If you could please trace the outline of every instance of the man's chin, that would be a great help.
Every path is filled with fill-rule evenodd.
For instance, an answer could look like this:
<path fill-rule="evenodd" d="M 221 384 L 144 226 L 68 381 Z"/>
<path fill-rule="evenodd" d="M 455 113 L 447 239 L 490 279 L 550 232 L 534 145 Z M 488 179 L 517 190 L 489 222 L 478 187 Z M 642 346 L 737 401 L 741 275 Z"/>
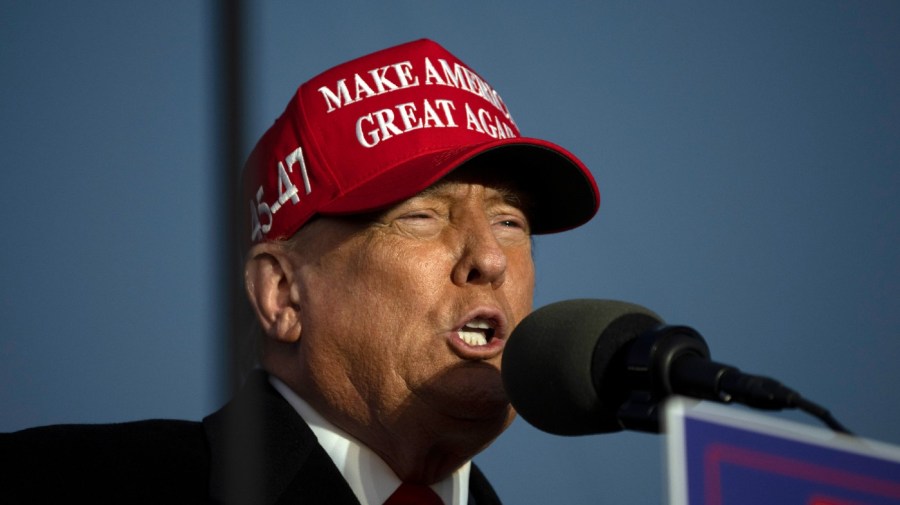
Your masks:
<path fill-rule="evenodd" d="M 500 424 L 503 430 L 513 420 L 514 413 L 502 384 L 499 371 L 493 367 L 485 365 L 479 367 L 461 366 L 446 371 L 422 386 L 416 395 L 422 399 L 434 410 L 451 419 L 462 422 L 475 423 Z"/>

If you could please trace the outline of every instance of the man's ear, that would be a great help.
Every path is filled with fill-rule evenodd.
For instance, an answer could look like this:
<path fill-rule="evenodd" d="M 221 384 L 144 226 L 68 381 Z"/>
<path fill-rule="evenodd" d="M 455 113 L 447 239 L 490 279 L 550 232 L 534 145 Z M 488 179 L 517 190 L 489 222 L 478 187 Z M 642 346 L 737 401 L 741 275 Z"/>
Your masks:
<path fill-rule="evenodd" d="M 284 343 L 292 343 L 299 340 L 301 331 L 299 299 L 299 292 L 295 282 L 293 266 L 289 253 L 280 244 L 262 243 L 251 247 L 245 266 L 245 288 L 258 321 L 267 336 Z"/>

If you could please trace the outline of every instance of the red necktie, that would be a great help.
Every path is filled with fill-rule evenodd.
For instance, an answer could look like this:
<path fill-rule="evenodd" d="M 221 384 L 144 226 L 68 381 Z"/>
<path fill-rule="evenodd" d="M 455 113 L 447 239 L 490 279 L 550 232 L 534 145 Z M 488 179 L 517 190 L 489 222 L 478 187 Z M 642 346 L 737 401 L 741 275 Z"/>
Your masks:
<path fill-rule="evenodd" d="M 429 486 L 417 484 L 402 483 L 392 495 L 386 500 L 384 505 L 444 505 L 441 499 Z"/>

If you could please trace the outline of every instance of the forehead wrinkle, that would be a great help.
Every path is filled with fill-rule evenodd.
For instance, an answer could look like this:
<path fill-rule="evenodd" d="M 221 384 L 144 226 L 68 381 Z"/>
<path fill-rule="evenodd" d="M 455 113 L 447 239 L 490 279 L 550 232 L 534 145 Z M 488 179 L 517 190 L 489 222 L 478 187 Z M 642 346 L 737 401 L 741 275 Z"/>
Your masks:
<path fill-rule="evenodd" d="M 511 183 L 489 180 L 480 180 L 477 176 L 452 173 L 410 198 L 422 197 L 439 196 L 438 193 L 455 183 L 469 185 L 479 185 L 484 187 L 488 191 L 493 190 L 497 194 L 491 194 L 486 200 L 498 200 L 526 211 L 527 197 Z"/>

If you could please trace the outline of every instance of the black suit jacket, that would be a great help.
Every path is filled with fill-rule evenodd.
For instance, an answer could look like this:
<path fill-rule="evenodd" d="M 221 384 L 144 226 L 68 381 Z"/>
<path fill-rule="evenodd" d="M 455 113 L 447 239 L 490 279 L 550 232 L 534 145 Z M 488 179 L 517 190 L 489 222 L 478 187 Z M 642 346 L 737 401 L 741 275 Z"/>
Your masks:
<path fill-rule="evenodd" d="M 0 436 L 0 503 L 215 503 L 264 505 L 285 504 L 359 505 L 357 499 L 306 423 L 269 383 L 266 374 L 258 372 L 251 375 L 245 385 L 230 403 L 201 422 L 155 420 L 103 425 L 63 425 L 34 428 Z M 470 502 L 474 505 L 498 505 L 500 501 L 481 472 L 473 464 L 470 479 Z"/>

